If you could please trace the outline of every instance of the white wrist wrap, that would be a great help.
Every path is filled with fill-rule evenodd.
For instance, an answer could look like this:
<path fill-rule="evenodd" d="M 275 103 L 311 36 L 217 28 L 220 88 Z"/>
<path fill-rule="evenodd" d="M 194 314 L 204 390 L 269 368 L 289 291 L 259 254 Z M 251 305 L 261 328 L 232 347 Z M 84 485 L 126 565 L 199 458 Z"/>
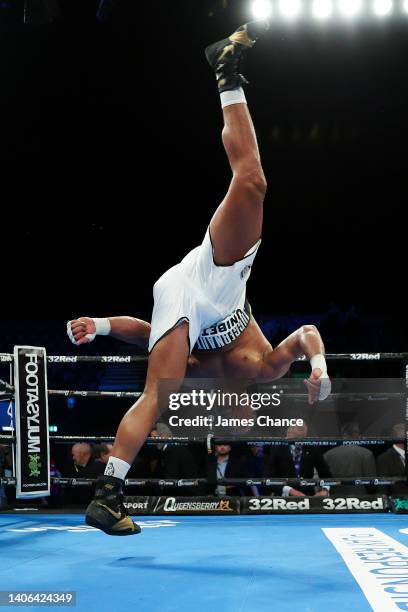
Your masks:
<path fill-rule="evenodd" d="M 323 354 L 317 354 L 311 358 L 310 362 L 312 370 L 316 368 L 317 368 L 321 369 L 323 374 L 327 374 L 327 366 L 325 358 Z"/>
<path fill-rule="evenodd" d="M 96 335 L 109 335 L 111 330 L 110 322 L 108 318 L 93 318 L 94 323 L 96 328 L 94 334 L 86 334 L 86 338 L 90 341 L 94 340 Z"/>
<path fill-rule="evenodd" d="M 331 391 L 331 382 L 328 376 L 327 371 L 327 366 L 325 358 L 323 354 L 317 354 L 311 358 L 310 362 L 312 370 L 316 368 L 321 369 L 322 373 L 319 379 L 321 383 L 319 395 L 319 401 L 326 399 L 330 395 Z"/>
<path fill-rule="evenodd" d="M 68 321 L 67 324 L 67 334 L 70 340 L 73 344 L 77 345 L 77 343 L 72 333 L 71 326 L 71 321 Z"/>

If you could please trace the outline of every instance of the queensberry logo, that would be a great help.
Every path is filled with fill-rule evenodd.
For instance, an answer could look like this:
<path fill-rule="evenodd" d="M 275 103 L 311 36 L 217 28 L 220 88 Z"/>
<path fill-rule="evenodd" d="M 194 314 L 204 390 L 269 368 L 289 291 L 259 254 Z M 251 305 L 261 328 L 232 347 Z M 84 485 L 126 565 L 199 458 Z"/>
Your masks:
<path fill-rule="evenodd" d="M 206 501 L 198 499 L 197 501 L 179 501 L 173 497 L 164 498 L 163 511 L 167 512 L 186 511 L 190 512 L 211 511 L 233 511 L 233 509 L 230 505 L 230 501 L 226 499 L 222 499 L 215 501 Z"/>

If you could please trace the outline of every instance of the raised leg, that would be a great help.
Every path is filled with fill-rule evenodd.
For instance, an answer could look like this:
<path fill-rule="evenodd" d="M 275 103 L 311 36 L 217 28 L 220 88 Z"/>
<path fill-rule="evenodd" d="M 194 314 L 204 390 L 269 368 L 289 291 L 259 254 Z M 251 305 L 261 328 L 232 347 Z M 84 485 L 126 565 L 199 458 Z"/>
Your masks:
<path fill-rule="evenodd" d="M 223 142 L 229 160 L 233 175 L 227 195 L 216 211 L 210 223 L 210 232 L 214 250 L 215 262 L 220 265 L 230 265 L 242 258 L 261 236 L 263 216 L 263 203 L 267 187 L 265 177 L 262 169 L 255 131 L 247 105 L 243 103 L 229 105 L 223 109 L 224 117 Z"/>

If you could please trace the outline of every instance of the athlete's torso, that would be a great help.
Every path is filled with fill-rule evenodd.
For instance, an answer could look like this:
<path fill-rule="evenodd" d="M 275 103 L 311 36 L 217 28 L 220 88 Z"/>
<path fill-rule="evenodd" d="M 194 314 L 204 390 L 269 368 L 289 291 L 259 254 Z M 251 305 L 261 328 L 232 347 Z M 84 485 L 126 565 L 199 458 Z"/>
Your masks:
<path fill-rule="evenodd" d="M 194 351 L 188 361 L 187 377 L 196 378 L 259 378 L 268 376 L 268 369 L 265 364 L 264 357 L 267 352 L 272 350 L 272 347 L 263 334 L 255 320 L 251 318 L 249 324 L 239 337 L 230 345 L 222 349 L 210 351 Z"/>

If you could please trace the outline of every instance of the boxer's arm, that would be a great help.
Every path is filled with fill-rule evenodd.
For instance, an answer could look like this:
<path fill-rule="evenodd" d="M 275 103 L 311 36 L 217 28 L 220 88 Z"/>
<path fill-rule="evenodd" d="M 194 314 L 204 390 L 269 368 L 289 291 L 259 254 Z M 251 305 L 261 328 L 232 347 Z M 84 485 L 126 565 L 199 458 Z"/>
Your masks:
<path fill-rule="evenodd" d="M 121 316 L 117 317 L 109 317 L 111 328 L 109 336 L 131 344 L 135 344 L 147 350 L 148 346 L 151 327 L 150 323 L 139 319 L 127 316 Z"/>
<path fill-rule="evenodd" d="M 324 346 L 320 335 L 317 329 L 314 325 L 304 325 L 294 332 L 274 349 L 268 349 L 264 355 L 264 361 L 266 369 L 265 373 L 267 372 L 277 378 L 282 377 L 288 370 L 291 364 L 297 359 L 305 355 L 309 360 L 316 355 L 320 354 L 324 354 Z"/>
<path fill-rule="evenodd" d="M 81 345 L 93 341 L 96 335 L 108 335 L 112 337 L 131 344 L 135 344 L 147 350 L 151 327 L 149 323 L 136 318 L 125 316 L 97 319 L 86 317 L 81 317 L 68 322 L 67 327 L 67 332 L 70 339 L 75 345 Z"/>
<path fill-rule="evenodd" d="M 324 399 L 330 392 L 330 382 L 327 375 L 327 370 L 324 358 L 325 351 L 323 342 L 319 332 L 314 325 L 304 325 L 293 333 L 274 349 L 268 349 L 264 355 L 264 361 L 263 376 L 269 378 L 280 378 L 286 373 L 293 362 L 300 357 L 305 356 L 310 360 L 312 367 L 312 373 L 309 380 L 305 381 L 309 394 L 309 403 L 313 403 L 318 399 Z M 326 381 L 323 383 L 323 377 Z"/>

